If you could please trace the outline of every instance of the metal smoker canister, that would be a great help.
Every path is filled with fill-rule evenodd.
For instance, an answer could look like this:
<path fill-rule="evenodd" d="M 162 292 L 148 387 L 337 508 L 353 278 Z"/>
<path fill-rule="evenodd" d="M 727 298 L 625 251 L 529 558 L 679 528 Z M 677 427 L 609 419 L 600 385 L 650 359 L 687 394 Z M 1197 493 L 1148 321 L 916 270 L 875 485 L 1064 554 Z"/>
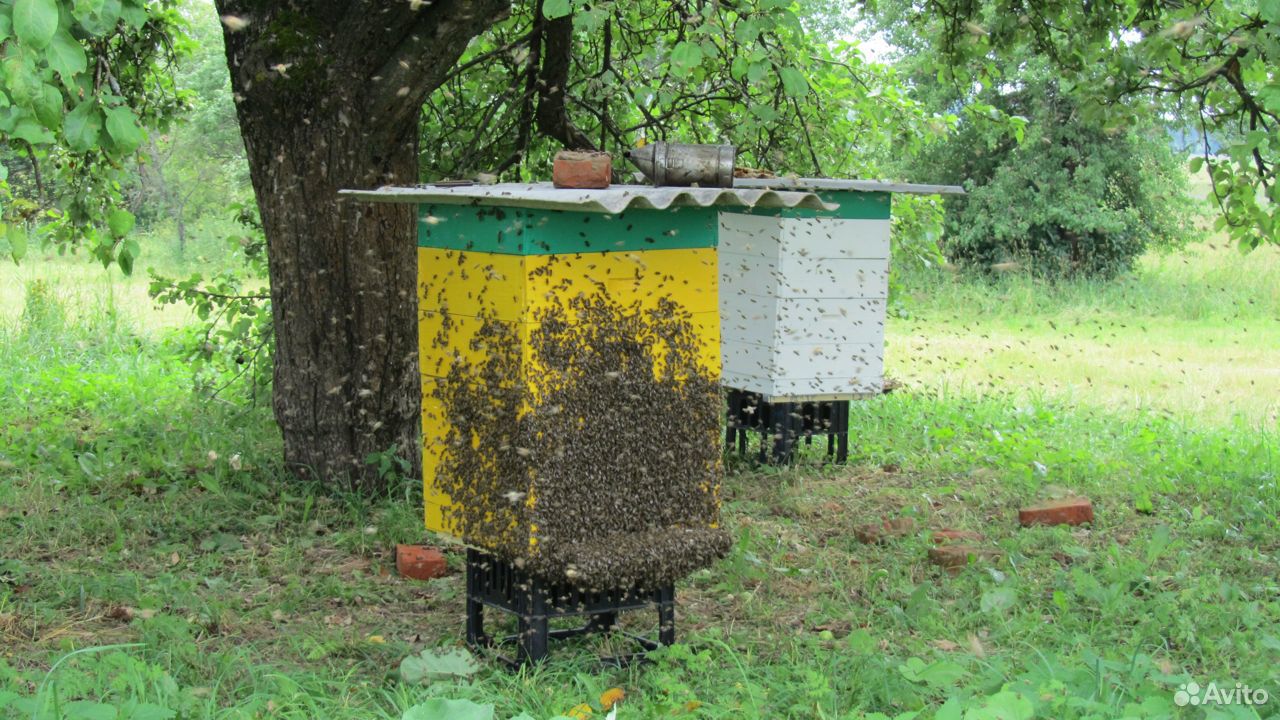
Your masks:
<path fill-rule="evenodd" d="M 657 186 L 675 186 L 732 187 L 734 183 L 734 171 L 737 151 L 732 145 L 710 145 L 670 143 L 659 141 L 624 154 L 648 178 Z"/>

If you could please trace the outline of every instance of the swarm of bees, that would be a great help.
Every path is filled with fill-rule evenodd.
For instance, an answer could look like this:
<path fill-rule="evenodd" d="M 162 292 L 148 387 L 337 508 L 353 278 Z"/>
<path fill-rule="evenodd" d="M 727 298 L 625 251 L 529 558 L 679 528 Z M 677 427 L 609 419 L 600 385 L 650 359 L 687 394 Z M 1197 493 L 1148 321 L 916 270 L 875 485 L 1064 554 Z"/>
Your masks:
<path fill-rule="evenodd" d="M 436 482 L 453 501 L 450 520 L 462 537 L 534 576 L 588 590 L 666 585 L 726 554 L 730 536 L 718 526 L 718 496 L 723 472 L 719 444 L 721 400 L 717 379 L 699 363 L 700 342 L 686 310 L 665 298 L 652 307 L 618 304 L 602 290 L 593 294 L 554 293 L 552 302 L 534 316 L 529 368 L 514 324 L 485 317 L 471 341 L 474 361 L 456 361 L 435 391 L 449 426 Z M 447 324 L 434 342 L 449 343 Z"/>

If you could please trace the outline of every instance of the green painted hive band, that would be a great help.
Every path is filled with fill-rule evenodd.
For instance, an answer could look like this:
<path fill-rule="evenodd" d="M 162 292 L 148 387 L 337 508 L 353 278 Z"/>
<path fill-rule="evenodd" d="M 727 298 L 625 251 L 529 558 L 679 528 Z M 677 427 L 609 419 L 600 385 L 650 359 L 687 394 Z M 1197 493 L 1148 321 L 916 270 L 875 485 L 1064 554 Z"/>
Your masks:
<path fill-rule="evenodd" d="M 707 248 L 716 246 L 718 207 L 688 207 L 663 210 L 631 210 L 615 215 L 506 207 L 420 204 L 418 246 L 424 247 L 515 255 L 536 255 Z"/>
<path fill-rule="evenodd" d="M 890 218 L 892 194 L 888 192 L 878 192 L 839 190 L 814 190 L 814 194 L 818 195 L 823 201 L 840 205 L 832 212 L 800 208 L 766 208 L 736 209 L 732 212 L 743 212 L 748 214 L 806 218 L 822 217 L 844 219 L 863 219 L 882 220 Z"/>

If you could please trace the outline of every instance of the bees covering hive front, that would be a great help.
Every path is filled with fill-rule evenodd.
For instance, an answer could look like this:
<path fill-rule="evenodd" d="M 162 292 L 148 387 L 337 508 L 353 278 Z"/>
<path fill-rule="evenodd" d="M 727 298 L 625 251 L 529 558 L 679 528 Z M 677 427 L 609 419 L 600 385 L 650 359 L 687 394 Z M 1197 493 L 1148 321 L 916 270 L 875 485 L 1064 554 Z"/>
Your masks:
<path fill-rule="evenodd" d="M 423 376 L 423 459 L 427 528 L 456 536 L 551 581 L 568 580 L 586 589 L 664 584 L 708 564 L 728 550 L 729 538 L 718 524 L 721 465 L 718 441 L 720 346 L 715 240 L 717 215 L 713 209 L 631 210 L 614 215 L 495 206 L 421 205 L 419 246 L 420 353 Z"/>

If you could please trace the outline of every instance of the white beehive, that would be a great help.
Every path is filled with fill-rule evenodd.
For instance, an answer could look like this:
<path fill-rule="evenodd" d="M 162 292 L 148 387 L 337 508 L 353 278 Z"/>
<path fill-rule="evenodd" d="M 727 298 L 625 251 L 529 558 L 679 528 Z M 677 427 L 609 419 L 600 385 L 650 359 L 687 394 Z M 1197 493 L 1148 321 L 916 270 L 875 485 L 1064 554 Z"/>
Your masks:
<path fill-rule="evenodd" d="M 847 399 L 880 392 L 882 385 L 884 334 L 890 251 L 890 219 L 847 219 L 832 217 L 789 217 L 727 213 L 721 213 L 718 254 L 724 386 L 763 395 L 766 401 Z"/>

